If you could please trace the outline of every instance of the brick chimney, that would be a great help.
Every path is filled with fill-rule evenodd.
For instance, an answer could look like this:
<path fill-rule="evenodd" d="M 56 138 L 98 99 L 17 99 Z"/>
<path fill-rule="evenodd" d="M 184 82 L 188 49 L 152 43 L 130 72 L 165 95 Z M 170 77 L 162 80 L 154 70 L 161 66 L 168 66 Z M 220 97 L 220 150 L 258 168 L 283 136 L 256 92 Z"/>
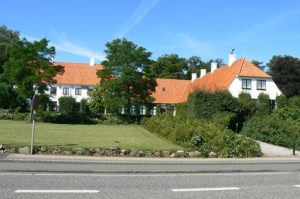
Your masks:
<path fill-rule="evenodd" d="M 215 72 L 213 71 L 217 69 L 217 62 L 211 62 L 211 73 Z"/>
<path fill-rule="evenodd" d="M 90 59 L 90 64 L 88 65 L 93 66 L 95 65 L 95 59 L 96 58 L 92 57 Z"/>

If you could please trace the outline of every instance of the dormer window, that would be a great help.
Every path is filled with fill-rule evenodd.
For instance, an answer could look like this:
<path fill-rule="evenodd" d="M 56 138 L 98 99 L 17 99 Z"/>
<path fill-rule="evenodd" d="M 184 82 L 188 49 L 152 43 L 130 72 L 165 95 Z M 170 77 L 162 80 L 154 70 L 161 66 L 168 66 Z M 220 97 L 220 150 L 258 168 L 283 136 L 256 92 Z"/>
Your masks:
<path fill-rule="evenodd" d="M 251 86 L 252 82 L 251 79 L 242 79 L 242 89 L 251 90 L 252 87 Z"/>
<path fill-rule="evenodd" d="M 162 91 L 165 92 L 166 91 L 166 87 L 162 87 Z"/>
<path fill-rule="evenodd" d="M 257 90 L 266 90 L 266 80 L 257 80 Z"/>

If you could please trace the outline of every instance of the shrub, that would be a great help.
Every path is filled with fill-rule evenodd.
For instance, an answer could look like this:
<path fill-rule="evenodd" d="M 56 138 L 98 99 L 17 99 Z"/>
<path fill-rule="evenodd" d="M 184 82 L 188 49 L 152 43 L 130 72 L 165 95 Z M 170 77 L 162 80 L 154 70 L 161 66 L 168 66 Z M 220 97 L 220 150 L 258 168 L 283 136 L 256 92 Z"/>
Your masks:
<path fill-rule="evenodd" d="M 99 124 L 112 125 L 123 124 L 127 124 L 126 119 L 127 118 L 123 118 L 114 114 L 108 113 L 104 115 L 103 114 L 100 120 L 98 122 Z"/>
<path fill-rule="evenodd" d="M 223 92 L 211 93 L 199 90 L 189 95 L 188 104 L 188 114 L 191 118 L 202 119 L 208 119 L 212 117 L 215 113 L 224 111 L 231 112 L 242 112 L 242 108 L 241 106 L 235 98 L 228 92 Z"/>
<path fill-rule="evenodd" d="M 197 149 L 201 152 L 203 156 L 208 157 L 210 152 L 214 152 L 221 157 L 255 157 L 261 154 L 259 145 L 254 141 L 244 136 L 235 135 L 232 131 L 228 130 L 222 130 L 217 127 L 212 123 L 202 120 L 187 119 L 185 120 L 174 117 L 171 114 L 165 113 L 156 117 L 152 117 L 148 119 L 143 119 L 143 126 L 148 130 L 153 133 L 155 133 L 162 137 L 166 138 L 177 144 L 187 148 Z"/>
<path fill-rule="evenodd" d="M 80 102 L 80 107 L 79 112 L 82 113 L 88 113 L 89 111 L 89 109 L 87 103 L 87 99 L 82 99 Z"/>
<path fill-rule="evenodd" d="M 76 107 L 76 103 L 75 98 L 68 96 L 64 96 L 66 97 L 60 97 L 59 100 L 59 111 L 63 113 L 75 113 Z"/>
<path fill-rule="evenodd" d="M 299 131 L 298 133 L 297 127 L 300 124 L 288 119 L 282 120 L 284 119 L 278 118 L 275 114 L 273 115 L 262 115 L 264 116 L 259 115 L 251 118 L 250 120 L 246 122 L 242 131 L 244 134 L 255 139 L 270 143 L 287 147 L 292 147 L 294 144 L 295 138 L 300 136 Z"/>
<path fill-rule="evenodd" d="M 243 106 L 243 110 L 244 110 L 243 114 L 245 118 L 251 117 L 255 112 L 256 110 L 256 105 L 254 100 L 252 99 L 250 94 L 248 93 L 242 92 L 241 94 L 240 92 L 238 99 L 237 99 L 239 103 Z"/>
<path fill-rule="evenodd" d="M 277 108 L 282 108 L 286 107 L 288 102 L 286 97 L 284 95 L 280 95 L 276 97 Z"/>
<path fill-rule="evenodd" d="M 65 113 L 47 112 L 41 112 L 43 113 L 38 113 L 37 118 L 38 121 L 49 123 L 68 124 L 96 124 L 97 122 L 97 120 L 90 118 L 88 115 L 80 113 Z"/>
<path fill-rule="evenodd" d="M 0 109 L 0 120 L 19 120 L 28 121 L 29 119 L 29 115 L 31 114 L 27 113 L 21 113 L 14 110 L 2 109 Z"/>
<path fill-rule="evenodd" d="M 239 130 L 238 127 L 239 124 L 238 119 L 240 118 L 238 118 L 236 113 L 228 112 L 220 112 L 215 114 L 211 117 L 211 121 L 216 124 L 219 128 L 224 129 L 229 129 L 227 128 L 234 130 L 234 131 L 238 131 Z"/>
<path fill-rule="evenodd" d="M 260 93 L 258 97 L 258 101 L 257 114 L 262 115 L 267 115 L 271 113 L 271 107 L 269 95 L 268 95 L 264 93 Z"/>

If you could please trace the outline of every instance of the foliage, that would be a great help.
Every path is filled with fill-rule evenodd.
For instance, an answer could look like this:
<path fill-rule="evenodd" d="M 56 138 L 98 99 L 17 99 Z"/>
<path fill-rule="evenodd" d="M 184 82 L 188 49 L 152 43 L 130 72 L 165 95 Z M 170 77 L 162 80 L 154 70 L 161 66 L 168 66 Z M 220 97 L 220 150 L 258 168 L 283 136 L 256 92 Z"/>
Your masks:
<path fill-rule="evenodd" d="M 208 157 L 210 152 L 215 152 L 218 156 L 223 157 L 253 157 L 260 156 L 260 150 L 259 145 L 252 140 L 247 138 L 243 136 L 239 136 L 235 135 L 232 131 L 228 130 L 221 130 L 213 124 L 203 120 L 194 120 L 190 119 L 184 120 L 174 117 L 167 113 L 164 113 L 159 116 L 150 118 L 143 122 L 143 126 L 150 131 L 168 139 L 177 144 L 182 145 L 180 146 L 201 150 L 203 157 Z"/>
<path fill-rule="evenodd" d="M 217 126 L 222 129 L 228 129 L 228 128 L 233 130 L 237 132 L 239 129 L 239 118 L 238 118 L 236 113 L 231 112 L 227 112 L 226 111 L 222 112 L 219 112 L 212 115 L 211 120 Z"/>
<path fill-rule="evenodd" d="M 263 71 L 264 71 L 266 66 L 262 64 L 264 63 L 256 60 L 253 60 L 250 62 L 259 68 Z"/>
<path fill-rule="evenodd" d="M 250 94 L 248 93 L 243 92 L 239 94 L 238 99 L 237 99 L 239 103 L 243 106 L 244 113 L 243 114 L 245 118 L 251 117 L 255 112 L 256 110 L 256 105 L 254 100 L 252 99 Z"/>
<path fill-rule="evenodd" d="M 271 113 L 271 107 L 269 95 L 264 93 L 260 93 L 258 97 L 257 114 L 262 115 L 267 115 Z"/>
<path fill-rule="evenodd" d="M 277 108 L 283 108 L 287 106 L 287 101 L 288 101 L 286 97 L 287 96 L 281 95 L 280 95 L 276 97 L 276 100 Z"/>
<path fill-rule="evenodd" d="M 211 93 L 199 90 L 198 90 L 189 95 L 188 102 L 188 113 L 190 117 L 200 119 L 207 119 L 211 118 L 213 114 L 220 112 L 225 111 L 238 113 L 242 111 L 240 105 L 236 99 L 232 97 L 232 95 L 228 92 L 221 92 Z"/>
<path fill-rule="evenodd" d="M 8 59 L 11 53 L 11 50 L 13 46 L 19 39 L 19 32 L 8 29 L 6 26 L 0 26 L 0 74 L 2 74 L 4 72 L 3 67 L 4 64 Z"/>
<path fill-rule="evenodd" d="M 4 65 L 4 71 L 3 76 L 8 80 L 10 84 L 15 85 L 18 95 L 23 96 L 26 98 L 31 98 L 34 93 L 33 86 L 37 87 L 40 93 L 44 93 L 46 89 L 46 85 L 49 83 L 55 83 L 54 78 L 56 74 L 63 72 L 63 67 L 58 65 L 53 65 L 52 59 L 54 58 L 55 52 L 55 47 L 48 47 L 48 40 L 44 39 L 38 41 L 30 42 L 25 39 L 17 41 L 13 47 L 12 47 L 10 56 L 8 60 Z"/>
<path fill-rule="evenodd" d="M 95 124 L 98 122 L 95 120 L 90 118 L 87 114 L 81 113 L 70 113 L 64 112 L 60 113 L 54 112 L 41 112 L 43 113 L 38 113 L 37 117 L 37 121 L 39 121 L 47 123 L 66 124 Z"/>
<path fill-rule="evenodd" d="M 100 86 L 103 92 L 104 106 L 110 109 L 111 112 L 117 112 L 121 106 L 125 106 L 129 122 L 131 118 L 130 109 L 131 104 L 145 104 L 152 101 L 151 93 L 155 90 L 156 85 L 156 80 L 151 77 L 147 72 L 149 68 L 151 52 L 148 52 L 144 47 L 139 47 L 132 42 L 125 39 L 116 39 L 106 44 L 106 60 L 102 62 L 105 68 L 97 73 L 101 79 Z"/>
<path fill-rule="evenodd" d="M 28 122 L 29 118 L 29 113 L 21 113 L 16 110 L 2 109 L 0 109 L 0 120 L 21 120 L 25 121 L 27 120 Z"/>
<path fill-rule="evenodd" d="M 186 76 L 188 67 L 185 58 L 180 57 L 176 54 L 172 54 L 168 55 L 164 55 L 158 58 L 155 62 L 151 64 L 150 68 L 150 72 L 154 77 L 161 78 L 181 79 L 186 79 Z"/>
<path fill-rule="evenodd" d="M 300 134 L 299 127 L 300 123 L 289 119 L 284 119 L 280 118 L 275 115 L 261 115 L 263 116 L 258 115 L 258 116 L 253 117 L 245 124 L 243 129 L 243 133 L 248 136 L 265 142 L 283 146 L 288 147 L 293 147 L 295 142 L 300 139 Z"/>
<path fill-rule="evenodd" d="M 88 103 L 89 108 L 90 106 L 91 111 L 95 112 L 96 113 L 103 113 L 104 111 L 104 104 L 103 97 L 104 99 L 104 94 L 102 90 L 102 87 L 98 84 L 94 87 L 93 91 L 89 92 L 89 95 L 90 99 Z"/>
<path fill-rule="evenodd" d="M 80 107 L 79 112 L 85 114 L 87 114 L 89 111 L 88 103 L 87 99 L 82 99 L 80 102 Z"/>
<path fill-rule="evenodd" d="M 285 55 L 283 56 L 273 56 L 272 58 L 267 65 L 269 68 L 269 72 L 271 75 L 274 81 L 281 91 L 282 91 L 285 96 L 289 97 L 293 96 L 300 95 L 300 59 L 292 56 Z"/>
<path fill-rule="evenodd" d="M 98 121 L 99 124 L 111 125 L 126 124 L 128 123 L 124 120 L 124 119 L 117 115 L 109 113 L 108 113 L 104 115 L 102 115 L 101 120 Z"/>
<path fill-rule="evenodd" d="M 63 113 L 75 113 L 76 111 L 76 103 L 75 98 L 74 98 L 70 96 L 63 96 L 58 99 L 59 103 L 59 111 Z"/>

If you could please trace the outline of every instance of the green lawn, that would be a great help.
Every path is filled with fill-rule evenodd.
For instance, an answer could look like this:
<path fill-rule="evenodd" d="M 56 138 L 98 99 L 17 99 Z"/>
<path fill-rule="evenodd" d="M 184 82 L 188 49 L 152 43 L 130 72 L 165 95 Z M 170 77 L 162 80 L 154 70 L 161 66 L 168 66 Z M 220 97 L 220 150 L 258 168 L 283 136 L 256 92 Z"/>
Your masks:
<path fill-rule="evenodd" d="M 35 144 L 40 145 L 70 147 L 100 147 L 100 148 L 116 146 L 128 149 L 151 150 L 174 150 L 182 148 L 152 134 L 138 125 L 72 125 L 60 124 L 36 123 Z M 0 120 L 0 144 L 6 144 L 22 146 L 30 146 L 31 134 L 31 124 L 21 121 Z"/>

